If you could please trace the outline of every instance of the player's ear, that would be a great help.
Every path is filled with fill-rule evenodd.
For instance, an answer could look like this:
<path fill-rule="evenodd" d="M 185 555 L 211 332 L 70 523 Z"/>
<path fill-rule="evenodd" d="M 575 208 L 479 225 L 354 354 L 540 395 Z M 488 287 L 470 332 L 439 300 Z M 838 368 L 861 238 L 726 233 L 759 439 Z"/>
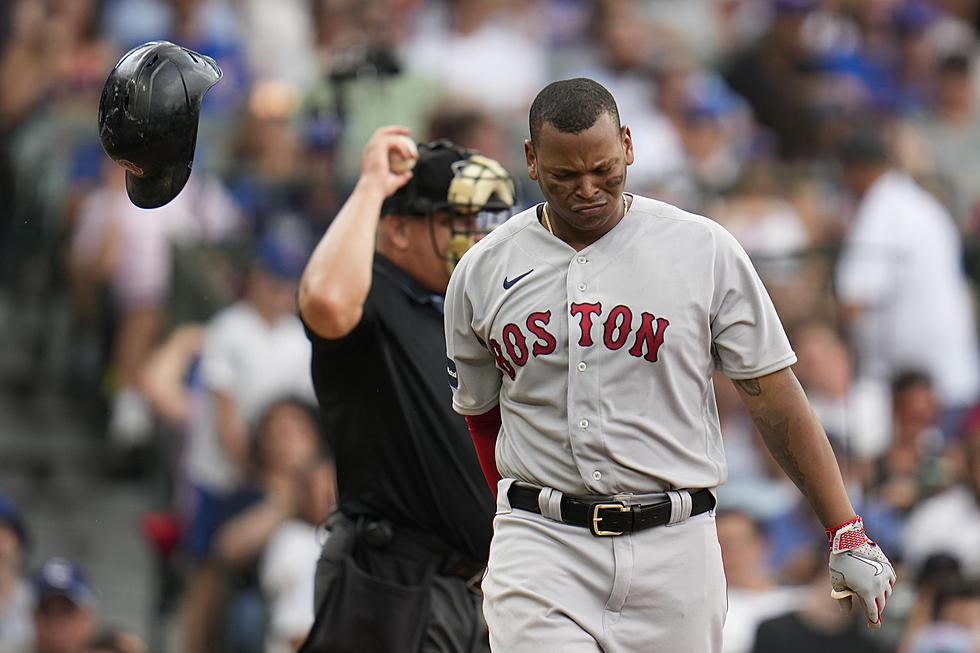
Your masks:
<path fill-rule="evenodd" d="M 631 165 L 634 161 L 634 154 L 631 134 L 628 126 L 624 125 L 621 128 L 622 139 L 624 150 L 626 164 Z"/>
<path fill-rule="evenodd" d="M 536 167 L 536 158 L 533 146 L 530 140 L 525 140 L 524 145 L 527 167 L 528 175 L 531 180 L 536 181 L 538 180 L 538 175 Z"/>

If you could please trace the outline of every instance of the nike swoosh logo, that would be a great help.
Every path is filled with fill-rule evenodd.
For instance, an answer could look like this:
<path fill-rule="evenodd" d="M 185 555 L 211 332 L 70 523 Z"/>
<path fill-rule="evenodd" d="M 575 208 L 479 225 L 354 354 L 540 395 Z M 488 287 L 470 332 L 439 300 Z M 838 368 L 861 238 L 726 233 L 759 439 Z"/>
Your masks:
<path fill-rule="evenodd" d="M 530 274 L 534 270 L 532 269 L 514 278 L 509 280 L 505 277 L 503 281 L 503 288 L 506 290 L 510 289 L 510 288 L 522 279 Z"/>
<path fill-rule="evenodd" d="M 879 575 L 883 573 L 884 569 L 882 564 L 874 560 L 869 559 L 856 555 L 852 553 L 848 552 L 847 555 L 852 558 L 870 565 L 876 569 L 875 576 Z"/>

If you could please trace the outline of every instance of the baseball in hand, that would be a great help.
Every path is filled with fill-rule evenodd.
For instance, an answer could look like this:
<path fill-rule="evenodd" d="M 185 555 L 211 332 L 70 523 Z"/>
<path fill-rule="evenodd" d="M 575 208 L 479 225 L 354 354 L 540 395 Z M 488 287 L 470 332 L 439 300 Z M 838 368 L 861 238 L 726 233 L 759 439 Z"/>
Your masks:
<path fill-rule="evenodd" d="M 397 137 L 402 140 L 415 156 L 411 157 L 406 157 L 402 155 L 400 151 L 393 149 L 389 150 L 389 167 L 392 172 L 397 173 L 402 173 L 410 170 L 416 165 L 418 151 L 416 143 L 409 137 L 402 134 Z"/>

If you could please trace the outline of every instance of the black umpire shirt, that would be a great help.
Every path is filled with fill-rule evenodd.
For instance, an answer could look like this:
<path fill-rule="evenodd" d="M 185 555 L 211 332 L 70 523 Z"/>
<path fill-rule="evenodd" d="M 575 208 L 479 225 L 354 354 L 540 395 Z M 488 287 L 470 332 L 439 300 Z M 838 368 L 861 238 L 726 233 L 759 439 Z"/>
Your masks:
<path fill-rule="evenodd" d="M 326 340 L 306 328 L 312 344 L 312 376 L 328 440 L 335 455 L 340 508 L 346 515 L 372 515 L 437 536 L 456 551 L 478 562 L 487 560 L 495 502 L 481 470 L 464 418 L 453 412 L 445 368 L 446 353 L 441 296 L 434 296 L 388 259 L 376 253 L 373 268 L 373 279 L 360 322 L 350 334 L 338 340 Z"/>

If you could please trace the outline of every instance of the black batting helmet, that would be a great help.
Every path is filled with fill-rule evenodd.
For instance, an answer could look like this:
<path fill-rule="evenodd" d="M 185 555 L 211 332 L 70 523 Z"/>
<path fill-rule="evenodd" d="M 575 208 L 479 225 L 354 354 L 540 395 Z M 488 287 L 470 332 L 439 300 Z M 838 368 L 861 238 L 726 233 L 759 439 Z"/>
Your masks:
<path fill-rule="evenodd" d="M 126 169 L 126 188 L 131 201 L 140 208 L 156 208 L 172 200 L 183 188 L 190 174 L 195 150 L 201 101 L 204 95 L 222 76 L 222 71 L 213 59 L 167 41 L 153 41 L 136 47 L 123 56 L 108 76 L 101 98 L 98 117 L 100 141 L 107 154 L 118 164 Z"/>

